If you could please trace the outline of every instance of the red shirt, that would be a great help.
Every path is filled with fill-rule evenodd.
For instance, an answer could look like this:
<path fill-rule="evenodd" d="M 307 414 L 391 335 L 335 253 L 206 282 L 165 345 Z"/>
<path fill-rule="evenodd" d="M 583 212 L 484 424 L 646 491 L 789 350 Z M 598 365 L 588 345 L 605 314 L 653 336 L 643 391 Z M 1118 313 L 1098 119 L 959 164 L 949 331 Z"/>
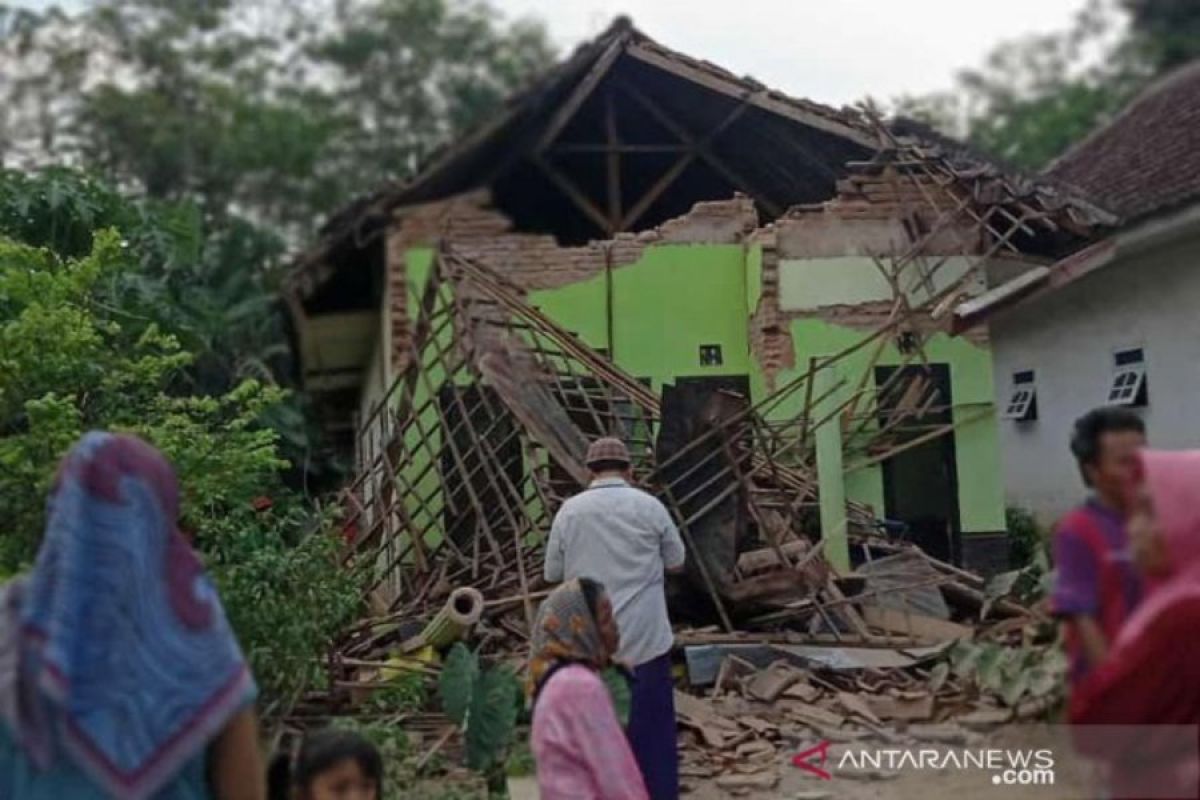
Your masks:
<path fill-rule="evenodd" d="M 1054 613 L 1062 617 L 1087 616 L 1096 618 L 1108 643 L 1113 644 L 1122 625 L 1142 597 L 1141 582 L 1133 564 L 1124 522 L 1118 514 L 1093 500 L 1073 510 L 1062 519 L 1056 529 L 1053 542 L 1056 579 L 1051 601 Z M 1087 666 L 1079 639 L 1073 627 L 1068 626 L 1066 644 L 1071 663 L 1071 679 L 1075 683 L 1087 673 Z"/>

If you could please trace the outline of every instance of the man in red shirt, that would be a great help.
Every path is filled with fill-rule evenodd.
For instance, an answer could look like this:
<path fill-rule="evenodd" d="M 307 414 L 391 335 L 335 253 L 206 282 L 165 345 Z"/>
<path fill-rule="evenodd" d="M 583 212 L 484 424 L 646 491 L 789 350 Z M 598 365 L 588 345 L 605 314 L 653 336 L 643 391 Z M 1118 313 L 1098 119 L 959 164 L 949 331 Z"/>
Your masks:
<path fill-rule="evenodd" d="M 1128 490 L 1138 469 L 1138 453 L 1145 445 L 1144 423 L 1135 413 L 1122 408 L 1102 408 L 1090 412 L 1076 421 L 1070 445 L 1084 481 L 1092 493 L 1089 499 L 1064 517 L 1055 530 L 1053 547 L 1056 576 L 1052 597 L 1052 609 L 1065 623 L 1072 684 L 1076 685 L 1088 670 L 1101 662 L 1120 628 L 1141 597 L 1140 579 L 1133 563 L 1124 520 Z"/>

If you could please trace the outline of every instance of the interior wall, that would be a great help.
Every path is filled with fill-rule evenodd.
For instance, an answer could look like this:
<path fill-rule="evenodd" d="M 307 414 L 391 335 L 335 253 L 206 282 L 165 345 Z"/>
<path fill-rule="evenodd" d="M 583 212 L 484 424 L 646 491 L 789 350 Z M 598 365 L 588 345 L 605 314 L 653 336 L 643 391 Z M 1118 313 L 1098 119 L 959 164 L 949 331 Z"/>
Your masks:
<path fill-rule="evenodd" d="M 637 378 L 650 378 L 656 391 L 680 377 L 747 375 L 751 369 L 746 318 L 745 249 L 740 245 L 662 245 L 647 248 L 637 261 L 611 270 L 612 328 L 610 339 L 608 319 L 609 277 L 603 273 L 571 285 L 531 293 L 529 300 L 567 328 L 578 333 L 592 347 L 609 350 L 618 366 Z M 701 345 L 720 345 L 723 364 L 703 367 L 700 362 Z"/>
<path fill-rule="evenodd" d="M 985 414 L 994 404 L 990 354 L 987 349 L 963 339 L 939 333 L 926 340 L 924 350 L 929 362 L 946 364 L 950 367 L 951 392 L 955 404 L 954 421 L 959 423 L 984 413 L 982 418 L 955 428 L 960 521 L 962 533 L 1002 531 L 1005 527 L 1003 487 L 1000 480 L 1000 460 L 998 436 L 993 414 Z M 815 318 L 791 319 L 790 331 L 796 352 L 795 366 L 777 373 L 775 385 L 782 387 L 804 374 L 810 358 L 832 355 L 862 340 L 864 331 Z M 882 472 L 878 465 L 848 472 L 846 477 L 848 498 L 871 505 L 882 517 L 884 506 Z M 872 348 L 866 347 L 839 362 L 836 369 L 846 382 L 834 395 L 839 401 L 849 398 L 857 387 L 858 379 L 870 365 Z M 771 416 L 777 419 L 785 419 L 799 414 L 803 407 L 803 392 L 797 392 L 786 400 Z M 881 352 L 876 366 L 900 365 L 905 357 L 892 341 Z M 765 377 L 759 369 L 752 372 L 756 392 L 766 392 Z"/>

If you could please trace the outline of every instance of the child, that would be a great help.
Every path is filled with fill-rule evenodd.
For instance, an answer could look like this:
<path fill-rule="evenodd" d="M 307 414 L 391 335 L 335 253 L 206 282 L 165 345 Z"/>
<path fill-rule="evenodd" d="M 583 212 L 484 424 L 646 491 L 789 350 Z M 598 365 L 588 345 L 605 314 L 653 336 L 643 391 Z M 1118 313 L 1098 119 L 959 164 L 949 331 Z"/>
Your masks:
<path fill-rule="evenodd" d="M 268 780 L 270 800 L 381 800 L 383 793 L 383 770 L 381 757 L 375 746 L 358 734 L 335 729 L 327 729 L 305 737 L 294 762 L 290 763 L 286 754 L 279 755 L 272 763 Z"/>
<path fill-rule="evenodd" d="M 647 800 L 644 780 L 616 714 L 606 685 L 598 673 L 607 667 L 620 642 L 611 603 L 601 583 L 583 577 L 562 584 L 542 604 L 534 626 L 529 679 L 533 697 L 532 749 L 537 765 L 537 779 L 542 800 Z"/>

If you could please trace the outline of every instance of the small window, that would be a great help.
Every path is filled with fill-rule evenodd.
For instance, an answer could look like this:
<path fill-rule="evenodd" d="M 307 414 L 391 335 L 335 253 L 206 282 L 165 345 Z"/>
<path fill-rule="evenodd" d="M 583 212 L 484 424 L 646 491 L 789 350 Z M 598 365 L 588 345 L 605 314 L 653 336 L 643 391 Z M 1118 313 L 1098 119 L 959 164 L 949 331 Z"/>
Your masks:
<path fill-rule="evenodd" d="M 1148 401 L 1148 391 L 1144 355 L 1141 348 L 1120 351 L 1114 354 L 1114 370 L 1107 397 L 1107 404 L 1122 406 L 1145 406 Z"/>
<path fill-rule="evenodd" d="M 699 349 L 699 361 L 701 366 L 721 366 L 723 363 L 723 357 L 721 345 L 715 344 L 710 344 L 706 345 L 701 345 Z"/>
<path fill-rule="evenodd" d="M 1013 373 L 1010 396 L 1002 414 L 1002 418 L 1020 422 L 1037 420 L 1036 386 L 1034 373 L 1032 370 Z"/>

